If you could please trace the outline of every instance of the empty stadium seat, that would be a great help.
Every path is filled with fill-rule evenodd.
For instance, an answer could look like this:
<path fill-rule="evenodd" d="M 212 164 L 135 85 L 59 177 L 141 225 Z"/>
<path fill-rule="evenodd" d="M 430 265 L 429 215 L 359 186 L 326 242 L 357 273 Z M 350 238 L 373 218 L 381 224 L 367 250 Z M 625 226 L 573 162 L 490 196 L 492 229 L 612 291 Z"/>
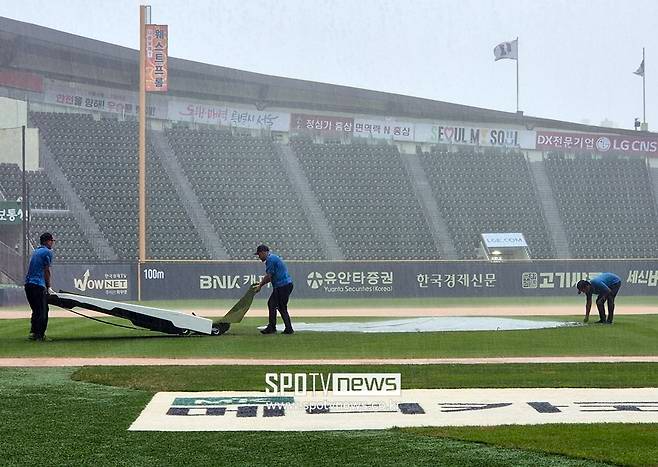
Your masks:
<path fill-rule="evenodd" d="M 339 246 L 347 259 L 363 260 L 376 259 L 436 259 L 440 257 L 433 247 L 433 241 L 419 202 L 416 198 L 396 146 L 392 145 L 338 144 L 334 143 L 318 144 L 302 140 L 291 143 L 326 217 L 331 225 Z"/>
<path fill-rule="evenodd" d="M 658 219 L 648 170 L 644 159 L 628 159 L 609 156 L 604 159 L 594 159 L 590 157 L 571 158 L 561 154 L 549 154 L 544 161 L 574 258 L 658 258 Z"/>
<path fill-rule="evenodd" d="M 554 249 L 535 192 L 528 166 L 522 153 L 510 152 L 493 152 L 479 153 L 469 150 L 450 152 L 435 147 L 431 152 L 421 153 L 420 157 L 436 198 L 439 207 L 446 221 L 459 255 L 464 259 L 475 259 L 481 233 L 494 232 L 522 232 L 528 243 L 532 256 L 536 258 L 554 258 Z"/>
<path fill-rule="evenodd" d="M 181 127 L 176 127 L 167 131 L 169 142 L 213 225 L 232 259 L 253 259 L 253 246 L 264 242 L 287 259 L 322 259 L 322 250 L 281 161 L 271 141 L 217 129 L 194 130 Z"/>
<path fill-rule="evenodd" d="M 138 175 L 137 170 L 138 137 L 137 124 L 133 122 L 122 122 L 114 119 L 94 120 L 91 115 L 81 114 L 47 113 L 34 112 L 29 114 L 32 122 L 39 127 L 49 148 L 79 196 L 120 258 L 133 260 L 137 258 Z M 208 258 L 199 236 L 158 158 L 149 145 L 147 149 L 147 209 L 150 223 L 147 227 L 147 257 L 154 259 Z M 166 244 L 152 240 L 160 233 L 170 239 L 186 247 L 173 249 Z"/>

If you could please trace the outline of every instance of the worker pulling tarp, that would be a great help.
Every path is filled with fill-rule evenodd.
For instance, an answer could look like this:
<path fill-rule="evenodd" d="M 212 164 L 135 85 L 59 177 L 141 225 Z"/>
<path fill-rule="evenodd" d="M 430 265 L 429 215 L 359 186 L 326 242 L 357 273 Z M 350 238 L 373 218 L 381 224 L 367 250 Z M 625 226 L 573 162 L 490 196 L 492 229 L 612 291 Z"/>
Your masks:
<path fill-rule="evenodd" d="M 100 299 L 62 291 L 48 295 L 48 303 L 68 310 L 78 314 L 73 308 L 82 308 L 129 320 L 135 326 L 168 334 L 183 335 L 198 334 L 213 335 L 217 336 L 226 333 L 232 324 L 241 322 L 253 302 L 256 286 L 252 285 L 238 302 L 222 317 L 214 321 L 194 315 L 177 311 Z"/>

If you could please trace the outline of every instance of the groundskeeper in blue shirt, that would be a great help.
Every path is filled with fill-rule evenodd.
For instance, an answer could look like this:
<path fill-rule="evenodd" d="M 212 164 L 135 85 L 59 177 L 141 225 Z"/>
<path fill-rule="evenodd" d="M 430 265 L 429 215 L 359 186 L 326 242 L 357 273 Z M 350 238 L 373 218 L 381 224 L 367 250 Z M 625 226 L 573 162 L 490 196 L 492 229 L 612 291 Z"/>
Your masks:
<path fill-rule="evenodd" d="M 597 294 L 596 303 L 600 319 L 598 323 L 612 324 L 614 315 L 615 305 L 615 300 L 622 284 L 621 278 L 615 274 L 610 272 L 604 272 L 593 278 L 589 281 L 585 280 L 580 280 L 576 285 L 579 294 L 584 293 L 586 297 L 585 312 L 585 317 L 584 322 L 588 322 L 592 301 L 592 294 Z M 607 318 L 605 311 L 605 302 L 608 306 L 608 313 Z"/>
<path fill-rule="evenodd" d="M 592 293 L 599 295 L 603 293 L 609 293 L 611 288 L 612 287 L 620 283 L 621 283 L 621 278 L 615 274 L 608 272 L 604 272 L 590 280 L 592 288 Z"/>
<path fill-rule="evenodd" d="M 285 325 L 284 334 L 294 334 L 288 310 L 288 303 L 289 297 L 293 290 L 294 286 L 291 276 L 289 275 L 287 267 L 280 257 L 270 252 L 268 245 L 261 244 L 257 247 L 255 255 L 257 255 L 260 261 L 264 262 L 266 267 L 266 273 L 254 289 L 257 294 L 262 287 L 271 282 L 273 286 L 271 295 L 268 301 L 269 320 L 267 326 L 259 332 L 263 334 L 273 334 L 277 332 L 276 327 L 276 320 L 277 312 L 280 313 Z"/>
<path fill-rule="evenodd" d="M 40 245 L 32 254 L 24 285 L 26 297 L 32 311 L 30 333 L 28 339 L 35 341 L 43 341 L 47 340 L 45 334 L 48 322 L 48 296 L 51 292 L 50 288 L 51 274 L 50 267 L 53 261 L 53 254 L 52 250 L 55 240 L 52 234 L 48 232 L 44 232 L 40 237 Z"/>
<path fill-rule="evenodd" d="M 272 286 L 276 288 L 292 283 L 292 279 L 289 274 L 287 267 L 280 257 L 270 252 L 265 262 L 266 266 L 266 273 L 270 274 L 272 278 Z"/>
<path fill-rule="evenodd" d="M 44 273 L 44 268 L 50 266 L 53 260 L 53 251 L 44 245 L 40 245 L 33 253 L 29 264 L 29 268 L 25 280 L 25 284 L 33 284 L 46 288 L 46 283 Z"/>

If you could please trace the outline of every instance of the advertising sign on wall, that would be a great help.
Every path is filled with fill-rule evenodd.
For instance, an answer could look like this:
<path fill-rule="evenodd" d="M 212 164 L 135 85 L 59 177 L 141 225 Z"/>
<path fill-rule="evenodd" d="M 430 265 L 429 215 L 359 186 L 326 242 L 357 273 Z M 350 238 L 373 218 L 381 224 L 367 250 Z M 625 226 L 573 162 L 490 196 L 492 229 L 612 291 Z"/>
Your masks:
<path fill-rule="evenodd" d="M 21 203 L 17 201 L 0 201 L 0 225 L 21 225 L 23 218 L 23 212 L 21 208 Z"/>
<path fill-rule="evenodd" d="M 266 110 L 260 111 L 253 108 L 244 108 L 221 104 L 210 104 L 193 101 L 170 101 L 169 106 L 169 119 L 176 121 L 185 121 L 224 126 L 257 129 L 267 129 L 275 131 L 287 132 L 289 129 L 290 113 Z"/>
<path fill-rule="evenodd" d="M 145 50 L 146 54 L 145 61 L 145 88 L 146 92 L 166 92 L 168 89 L 168 25 L 145 24 Z"/>
<path fill-rule="evenodd" d="M 387 139 L 397 141 L 414 141 L 414 124 L 410 122 L 398 122 L 394 120 L 380 120 L 374 119 L 354 118 L 354 126 L 353 135 L 356 136 L 368 137 L 376 139 Z"/>
<path fill-rule="evenodd" d="M 290 115 L 290 131 L 295 132 L 323 133 L 344 134 L 351 134 L 354 127 L 354 119 L 350 117 L 302 114 L 294 113 Z"/>
<path fill-rule="evenodd" d="M 482 237 L 486 247 L 493 248 L 518 247 L 527 247 L 527 244 L 522 233 L 483 233 Z"/>
<path fill-rule="evenodd" d="M 452 123 L 439 123 L 435 124 L 417 123 L 415 126 L 415 141 L 439 144 L 450 144 L 471 146 L 492 147 L 516 147 L 524 149 L 535 149 L 535 143 L 536 136 L 534 131 L 499 128 L 476 127 L 464 126 Z"/>
<path fill-rule="evenodd" d="M 52 269 L 53 270 L 52 281 L 53 289 L 57 291 L 61 290 L 91 297 L 100 298 L 116 301 L 123 301 L 136 300 L 137 294 L 135 275 L 136 268 L 135 264 L 70 264 L 58 263 L 56 256 Z"/>
<path fill-rule="evenodd" d="M 44 102 L 46 103 L 94 111 L 115 113 L 128 116 L 136 116 L 138 112 L 138 93 L 130 91 L 113 89 L 83 84 L 45 79 L 44 84 Z M 166 100 L 151 98 L 147 108 L 147 116 L 160 119 L 166 119 L 168 115 Z"/>
<path fill-rule="evenodd" d="M 402 297 L 486 297 L 505 296 L 526 297 L 575 295 L 575 284 L 582 279 L 588 279 L 601 272 L 612 271 L 624 279 L 624 295 L 649 295 L 658 293 L 658 261 L 632 261 L 596 260 L 561 261 L 557 260 L 497 263 L 466 261 L 443 262 L 439 261 L 361 262 L 288 262 L 289 270 L 295 283 L 294 296 L 301 298 L 379 298 Z M 177 263 L 158 262 L 142 266 L 142 299 L 231 299 L 241 297 L 252 282 L 258 281 L 264 273 L 262 263 L 255 262 Z M 261 293 L 264 299 L 270 294 L 265 288 Z"/>
<path fill-rule="evenodd" d="M 611 153 L 616 153 L 646 155 L 654 156 L 658 155 L 658 138 L 656 137 L 638 135 L 627 136 L 607 134 L 585 133 L 572 133 L 548 131 L 538 131 L 536 148 L 540 150 L 581 151 L 593 152 L 602 154 Z"/>
<path fill-rule="evenodd" d="M 14 70 L 0 70 L 0 86 L 5 86 L 20 89 L 36 92 L 43 92 L 43 76 L 33 73 Z"/>

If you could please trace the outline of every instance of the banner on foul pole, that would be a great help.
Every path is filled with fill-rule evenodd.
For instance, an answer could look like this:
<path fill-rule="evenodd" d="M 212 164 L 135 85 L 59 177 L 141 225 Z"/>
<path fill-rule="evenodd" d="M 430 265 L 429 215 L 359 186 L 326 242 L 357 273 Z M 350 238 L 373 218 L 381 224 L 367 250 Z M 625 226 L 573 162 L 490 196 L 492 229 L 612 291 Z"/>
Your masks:
<path fill-rule="evenodd" d="M 168 25 L 145 24 L 146 53 L 145 64 L 145 88 L 146 92 L 168 92 Z"/>

